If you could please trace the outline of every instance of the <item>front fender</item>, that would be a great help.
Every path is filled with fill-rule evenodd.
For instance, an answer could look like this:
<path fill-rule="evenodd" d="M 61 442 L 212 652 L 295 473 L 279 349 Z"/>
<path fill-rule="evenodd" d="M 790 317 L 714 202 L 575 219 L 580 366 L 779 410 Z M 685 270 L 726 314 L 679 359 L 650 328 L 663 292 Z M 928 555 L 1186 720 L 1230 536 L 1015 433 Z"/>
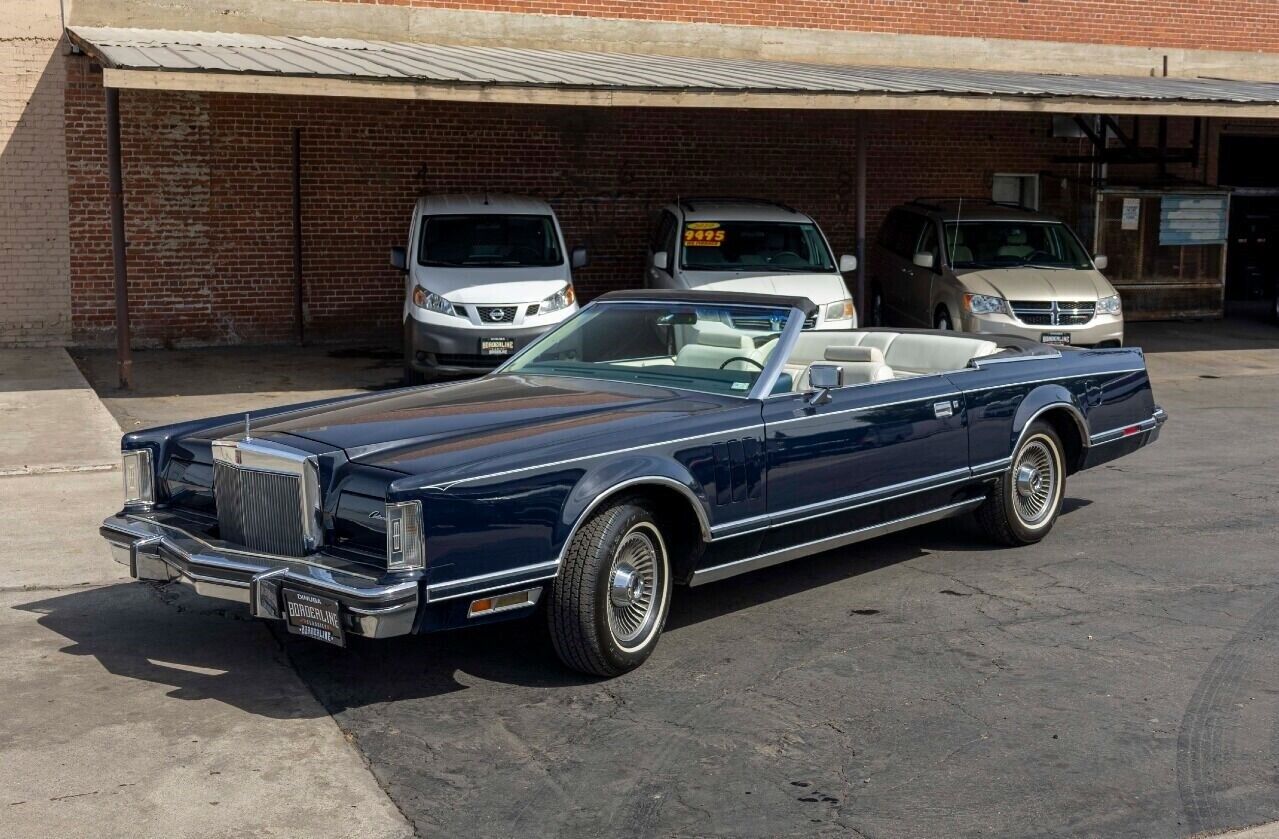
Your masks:
<path fill-rule="evenodd" d="M 698 520 L 703 540 L 710 541 L 709 505 L 702 485 L 681 462 L 673 459 L 651 454 L 637 454 L 627 458 L 603 464 L 582 476 L 566 499 L 554 539 L 556 556 L 561 557 L 576 531 L 590 514 L 608 500 L 627 490 L 650 486 L 678 493 L 692 509 Z"/>

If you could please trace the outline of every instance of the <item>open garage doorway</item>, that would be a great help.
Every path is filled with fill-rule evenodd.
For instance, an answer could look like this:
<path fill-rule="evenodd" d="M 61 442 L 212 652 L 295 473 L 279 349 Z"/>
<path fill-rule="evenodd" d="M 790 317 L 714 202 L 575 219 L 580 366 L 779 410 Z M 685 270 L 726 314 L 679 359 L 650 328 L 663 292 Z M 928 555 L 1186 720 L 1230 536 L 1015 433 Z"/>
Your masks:
<path fill-rule="evenodd" d="M 1231 204 L 1231 212 L 1225 294 L 1228 301 L 1258 301 L 1272 299 L 1279 281 L 1279 136 L 1223 135 L 1220 142 L 1218 183 L 1235 188 Z"/>

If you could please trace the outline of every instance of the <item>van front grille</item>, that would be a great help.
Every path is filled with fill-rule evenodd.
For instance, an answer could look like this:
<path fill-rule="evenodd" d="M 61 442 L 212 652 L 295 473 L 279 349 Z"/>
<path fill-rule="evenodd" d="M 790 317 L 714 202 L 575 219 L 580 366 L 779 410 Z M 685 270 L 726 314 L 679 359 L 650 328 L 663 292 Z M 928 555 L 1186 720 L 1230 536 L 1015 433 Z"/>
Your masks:
<path fill-rule="evenodd" d="M 249 550 L 284 556 L 302 557 L 307 553 L 303 522 L 303 504 L 301 480 L 299 476 L 252 469 L 243 469 L 217 460 L 214 465 L 214 490 L 221 539 Z"/>
<path fill-rule="evenodd" d="M 1073 326 L 1087 324 L 1095 315 L 1095 303 L 1090 301 L 1070 302 L 1046 301 L 1010 301 L 1014 315 L 1024 324 L 1042 326 Z"/>

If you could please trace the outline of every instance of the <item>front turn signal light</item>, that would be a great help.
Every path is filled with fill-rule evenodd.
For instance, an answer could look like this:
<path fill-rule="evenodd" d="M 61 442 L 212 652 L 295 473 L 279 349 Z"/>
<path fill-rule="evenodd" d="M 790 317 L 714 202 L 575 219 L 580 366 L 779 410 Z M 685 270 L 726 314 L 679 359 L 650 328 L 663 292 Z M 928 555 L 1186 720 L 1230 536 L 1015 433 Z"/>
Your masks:
<path fill-rule="evenodd" d="M 388 503 L 385 508 L 385 516 L 387 527 L 387 568 L 394 571 L 422 569 L 425 565 L 425 553 L 421 501 L 415 500 L 406 502 Z"/>

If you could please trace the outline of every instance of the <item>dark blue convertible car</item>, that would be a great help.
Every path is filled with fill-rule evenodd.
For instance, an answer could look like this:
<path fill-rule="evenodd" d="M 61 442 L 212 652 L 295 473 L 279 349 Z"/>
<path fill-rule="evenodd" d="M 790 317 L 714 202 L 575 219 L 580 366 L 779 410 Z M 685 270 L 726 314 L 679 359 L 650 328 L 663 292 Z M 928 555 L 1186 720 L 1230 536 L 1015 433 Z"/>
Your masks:
<path fill-rule="evenodd" d="M 926 331 L 810 329 L 816 307 L 805 299 L 727 293 L 643 291 L 607 294 L 482 378 L 192 422 L 128 434 L 124 439 L 125 508 L 100 530 L 136 579 L 182 582 L 209 596 L 245 602 L 254 616 L 283 621 L 290 631 L 333 643 L 447 629 L 544 612 L 558 653 L 571 668 L 608 676 L 634 668 L 651 653 L 662 630 L 674 584 L 699 585 L 939 519 L 973 513 L 994 542 L 1019 546 L 1043 539 L 1059 514 L 1067 475 L 1133 452 L 1156 439 L 1166 415 L 1155 405 L 1140 349 L 1058 350 L 1020 339 Z"/>

